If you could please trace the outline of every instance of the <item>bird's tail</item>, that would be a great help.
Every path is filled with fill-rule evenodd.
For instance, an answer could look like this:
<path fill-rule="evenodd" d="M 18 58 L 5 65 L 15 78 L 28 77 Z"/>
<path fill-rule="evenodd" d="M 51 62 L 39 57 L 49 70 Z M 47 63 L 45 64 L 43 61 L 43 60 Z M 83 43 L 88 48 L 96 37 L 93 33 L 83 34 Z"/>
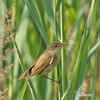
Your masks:
<path fill-rule="evenodd" d="M 25 76 L 28 76 L 28 70 L 26 71 L 19 76 L 18 79 L 19 80 L 23 79 Z"/>

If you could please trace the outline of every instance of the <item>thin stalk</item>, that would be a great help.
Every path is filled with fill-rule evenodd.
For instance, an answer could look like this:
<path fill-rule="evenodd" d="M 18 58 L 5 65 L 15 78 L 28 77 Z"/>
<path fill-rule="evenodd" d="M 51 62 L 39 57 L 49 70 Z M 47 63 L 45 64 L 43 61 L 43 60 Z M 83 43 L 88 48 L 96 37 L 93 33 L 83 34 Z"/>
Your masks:
<path fill-rule="evenodd" d="M 55 29 L 54 33 L 55 31 L 55 40 L 57 40 L 57 33 L 56 20 L 56 0 L 53 0 L 53 6 L 54 10 L 53 8 L 54 12 L 54 25 L 55 23 L 54 28 L 55 26 L 54 30 Z"/>
<path fill-rule="evenodd" d="M 8 93 L 9 97 L 9 100 L 12 100 L 13 98 L 13 75 L 12 70 L 9 76 L 9 89 Z M 16 7 L 15 9 L 16 5 L 15 7 L 13 2 L 13 5 L 10 9 L 12 10 L 11 19 L 14 19 L 16 15 L 15 12 L 16 14 L 16 9 L 15 11 Z M 9 22 L 8 23 L 9 18 L 7 16 L 7 22 L 8 28 L 15 27 L 15 21 Z M 10 59 L 10 63 L 14 62 L 13 61 L 13 56 L 11 56 Z M 12 30 L 11 32 L 10 30 L 10 34 L 13 34 Z M 13 46 L 13 44 L 10 44 L 10 46 Z"/>
<path fill-rule="evenodd" d="M 62 1 L 62 2 L 60 6 L 60 23 L 61 33 L 60 31 L 61 37 L 61 42 L 65 41 L 64 40 L 63 37 L 64 39 L 64 5 L 63 0 Z M 64 84 L 64 69 L 65 71 L 64 66 L 64 51 L 62 47 L 61 55 L 61 59 L 62 73 L 62 92 L 64 93 L 65 88 L 64 90 L 65 87 Z"/>
<path fill-rule="evenodd" d="M 24 73 L 24 70 L 21 58 L 19 57 L 21 57 L 20 54 L 20 53 L 17 46 L 15 39 L 13 37 L 14 45 L 18 55 L 18 59 L 20 64 L 23 71 Z M 27 82 L 28 84 L 28 86 L 30 90 L 32 96 L 34 99 L 34 95 L 31 87 L 29 82 Z M 27 80 L 26 76 L 25 79 Z"/>
<path fill-rule="evenodd" d="M 24 84 L 23 88 L 21 92 L 18 100 L 23 100 L 23 99 L 27 86 L 28 83 L 27 83 L 29 79 L 27 79 Z"/>
<path fill-rule="evenodd" d="M 55 34 L 54 32 L 55 36 L 55 40 L 57 41 L 57 34 L 56 21 L 56 0 L 53 0 L 53 5 L 54 17 L 54 30 Z M 56 70 L 54 72 L 54 77 L 56 81 L 57 79 L 57 67 L 56 65 Z M 55 91 L 57 91 L 56 87 L 57 89 L 57 84 L 54 85 L 54 90 Z M 57 98 L 56 99 L 57 95 L 55 92 L 54 93 L 54 99 L 56 100 Z"/>

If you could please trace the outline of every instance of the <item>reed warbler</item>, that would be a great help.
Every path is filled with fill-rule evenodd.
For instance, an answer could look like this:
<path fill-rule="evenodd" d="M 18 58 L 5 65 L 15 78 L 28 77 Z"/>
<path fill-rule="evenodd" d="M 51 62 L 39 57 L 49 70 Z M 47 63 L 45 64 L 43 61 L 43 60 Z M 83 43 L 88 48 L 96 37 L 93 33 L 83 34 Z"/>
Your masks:
<path fill-rule="evenodd" d="M 50 72 L 57 64 L 60 58 L 60 53 L 62 46 L 66 44 L 67 43 L 56 42 L 54 42 L 47 47 L 47 48 L 41 55 L 34 63 L 31 67 L 19 76 L 18 80 L 19 80 L 25 77 L 26 76 L 27 78 L 27 76 L 31 77 L 37 74 L 41 74 L 40 75 L 44 76 Z"/>

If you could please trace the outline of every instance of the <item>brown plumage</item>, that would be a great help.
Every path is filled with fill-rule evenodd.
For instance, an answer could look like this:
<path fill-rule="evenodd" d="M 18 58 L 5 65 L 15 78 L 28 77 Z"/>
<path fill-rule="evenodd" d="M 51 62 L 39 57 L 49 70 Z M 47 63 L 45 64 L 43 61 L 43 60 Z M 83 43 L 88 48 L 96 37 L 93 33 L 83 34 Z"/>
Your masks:
<path fill-rule="evenodd" d="M 22 74 L 20 76 L 18 79 L 19 80 L 25 77 L 26 76 L 32 77 L 33 76 L 36 74 L 38 74 L 45 75 L 49 73 L 47 72 L 50 72 L 55 65 L 56 67 L 57 62 L 58 63 L 60 56 L 61 47 L 62 47 L 64 43 L 57 42 L 53 42 L 43 53 L 34 63 L 31 67 Z"/>

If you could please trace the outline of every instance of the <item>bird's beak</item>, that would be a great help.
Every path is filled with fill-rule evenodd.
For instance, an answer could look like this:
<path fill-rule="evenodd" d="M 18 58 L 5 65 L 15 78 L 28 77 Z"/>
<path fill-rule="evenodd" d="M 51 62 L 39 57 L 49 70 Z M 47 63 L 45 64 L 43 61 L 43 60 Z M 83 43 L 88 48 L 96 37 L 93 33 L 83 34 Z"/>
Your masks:
<path fill-rule="evenodd" d="M 63 42 L 62 45 L 67 45 L 67 42 Z"/>

